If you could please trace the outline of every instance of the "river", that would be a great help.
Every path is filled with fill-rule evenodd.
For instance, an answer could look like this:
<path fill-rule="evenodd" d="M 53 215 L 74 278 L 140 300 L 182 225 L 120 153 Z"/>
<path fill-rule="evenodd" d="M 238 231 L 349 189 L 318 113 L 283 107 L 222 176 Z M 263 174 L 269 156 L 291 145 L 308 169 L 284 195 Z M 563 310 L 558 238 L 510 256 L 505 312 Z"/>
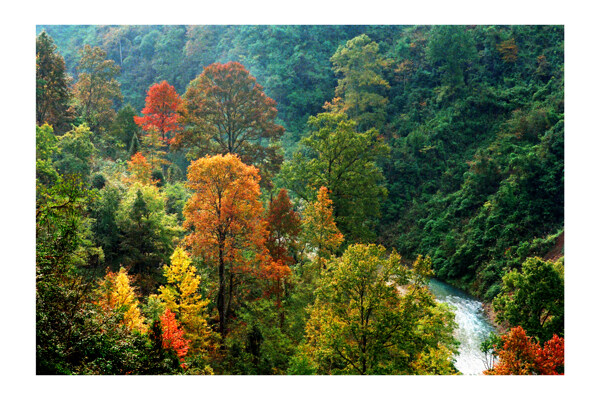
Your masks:
<path fill-rule="evenodd" d="M 495 330 L 484 312 L 480 301 L 461 290 L 435 279 L 431 279 L 429 285 L 432 292 L 439 301 L 447 303 L 452 306 L 458 326 L 455 332 L 455 337 L 460 343 L 458 356 L 456 357 L 455 366 L 460 372 L 466 375 L 479 375 L 485 370 L 484 355 L 480 349 L 481 342 L 488 337 L 489 333 Z"/>

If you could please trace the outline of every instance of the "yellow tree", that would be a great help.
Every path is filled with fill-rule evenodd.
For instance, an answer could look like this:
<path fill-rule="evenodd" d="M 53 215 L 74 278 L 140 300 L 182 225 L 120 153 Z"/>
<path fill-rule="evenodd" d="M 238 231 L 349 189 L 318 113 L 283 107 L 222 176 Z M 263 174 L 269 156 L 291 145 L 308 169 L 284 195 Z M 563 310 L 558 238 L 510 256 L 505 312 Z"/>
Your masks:
<path fill-rule="evenodd" d="M 196 352 L 205 351 L 209 346 L 209 340 L 211 333 L 206 320 L 206 308 L 208 301 L 203 299 L 198 291 L 200 283 L 200 278 L 197 274 L 197 270 L 191 263 L 189 256 L 181 247 L 177 247 L 171 257 L 171 264 L 164 266 L 164 275 L 167 279 L 168 285 L 159 287 L 159 297 L 165 304 L 167 308 L 174 312 L 182 326 L 185 333 L 186 338 L 191 341 L 191 351 Z"/>
<path fill-rule="evenodd" d="M 227 154 L 225 155 L 207 156 L 192 162 L 188 170 L 188 186 L 194 193 L 186 204 L 184 211 L 185 220 L 184 227 L 191 232 L 185 239 L 194 254 L 202 257 L 207 264 L 216 268 L 218 275 L 217 307 L 219 315 L 219 329 L 223 338 L 226 334 L 226 327 L 236 300 L 236 289 L 241 283 L 241 276 L 256 272 L 252 267 L 264 265 L 266 254 L 265 242 L 266 232 L 265 222 L 262 218 L 263 208 L 259 198 L 260 194 L 258 169 L 244 164 L 237 155 Z"/>
<path fill-rule="evenodd" d="M 109 312 L 123 312 L 123 324 L 131 331 L 137 330 L 144 333 L 148 330 L 139 308 L 139 304 L 134 290 L 130 284 L 130 279 L 125 269 L 121 268 L 117 274 L 109 271 L 99 285 L 99 290 L 100 296 L 99 305 L 105 310 Z"/>
<path fill-rule="evenodd" d="M 333 215 L 333 208 L 332 201 L 328 195 L 328 189 L 325 187 L 321 187 L 318 193 L 316 201 L 308 205 L 304 211 L 302 223 L 302 235 L 304 243 L 316 252 L 317 264 L 320 272 L 324 264 L 323 259 L 333 256 L 344 240 L 344 236 L 337 228 Z"/>

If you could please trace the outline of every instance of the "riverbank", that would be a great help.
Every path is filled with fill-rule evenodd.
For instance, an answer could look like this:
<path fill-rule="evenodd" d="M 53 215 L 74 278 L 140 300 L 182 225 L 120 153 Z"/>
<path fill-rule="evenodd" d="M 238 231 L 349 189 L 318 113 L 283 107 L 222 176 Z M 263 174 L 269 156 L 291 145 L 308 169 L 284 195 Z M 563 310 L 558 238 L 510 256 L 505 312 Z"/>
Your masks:
<path fill-rule="evenodd" d="M 508 324 L 506 322 L 502 323 L 499 323 L 496 318 L 497 313 L 493 309 L 492 303 L 484 302 L 482 300 L 482 307 L 485 314 L 490 322 L 495 328 L 497 330 L 498 334 L 502 335 L 508 332 L 509 328 Z"/>

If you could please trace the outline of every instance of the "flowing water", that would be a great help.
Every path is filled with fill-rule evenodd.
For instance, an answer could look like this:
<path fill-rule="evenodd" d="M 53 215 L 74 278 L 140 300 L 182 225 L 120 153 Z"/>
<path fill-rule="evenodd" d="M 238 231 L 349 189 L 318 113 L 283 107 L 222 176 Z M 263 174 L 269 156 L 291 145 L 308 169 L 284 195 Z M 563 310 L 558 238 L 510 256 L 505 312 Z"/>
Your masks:
<path fill-rule="evenodd" d="M 488 337 L 489 333 L 495 330 L 485 314 L 482 307 L 482 303 L 467 293 L 435 279 L 431 279 L 429 285 L 432 292 L 439 301 L 450 304 L 453 308 L 458 326 L 455 332 L 455 337 L 460 343 L 458 356 L 456 358 L 455 367 L 461 372 L 466 375 L 480 375 L 485 368 L 484 361 L 485 357 L 480 348 L 481 343 Z"/>

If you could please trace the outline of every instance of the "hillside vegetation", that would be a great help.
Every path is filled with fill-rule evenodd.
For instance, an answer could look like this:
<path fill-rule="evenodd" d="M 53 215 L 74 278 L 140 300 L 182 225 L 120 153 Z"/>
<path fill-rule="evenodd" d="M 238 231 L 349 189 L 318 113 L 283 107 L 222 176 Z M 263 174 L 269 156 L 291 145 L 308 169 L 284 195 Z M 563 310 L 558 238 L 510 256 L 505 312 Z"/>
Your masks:
<path fill-rule="evenodd" d="M 501 361 L 491 373 L 515 373 L 507 366 L 512 346 L 539 346 L 535 367 L 524 373 L 561 373 L 562 365 L 557 354 L 563 338 L 564 134 L 564 35 L 563 26 L 37 26 L 36 61 L 37 373 L 402 374 L 456 374 L 451 357 L 456 351 L 451 310 L 435 302 L 427 287 L 427 278 L 434 275 L 494 305 L 499 320 L 515 330 L 495 344 Z M 392 279 L 404 290 L 389 289 Z"/>

